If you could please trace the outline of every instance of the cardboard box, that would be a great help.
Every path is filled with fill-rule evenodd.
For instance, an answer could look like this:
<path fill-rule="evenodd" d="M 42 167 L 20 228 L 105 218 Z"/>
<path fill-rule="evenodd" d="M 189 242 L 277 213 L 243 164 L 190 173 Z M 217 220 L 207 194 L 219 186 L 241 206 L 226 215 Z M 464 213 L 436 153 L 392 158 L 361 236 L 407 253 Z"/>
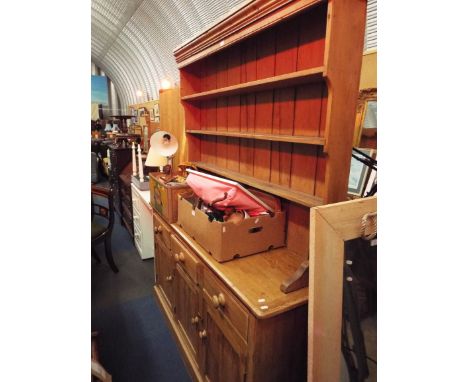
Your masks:
<path fill-rule="evenodd" d="M 269 250 L 269 249 L 281 247 L 285 245 L 285 217 L 284 212 L 278 212 L 272 217 L 268 215 L 263 215 L 242 220 L 239 224 L 228 222 L 209 221 L 207 215 L 202 211 L 197 208 L 194 209 L 191 203 L 181 196 L 178 196 L 178 219 L 177 224 L 219 262 L 223 262 L 231 260 L 237 257 L 241 257 Z"/>
<path fill-rule="evenodd" d="M 150 179 L 150 203 L 153 208 L 163 216 L 168 223 L 174 223 L 177 221 L 178 211 L 178 203 L 177 196 L 181 193 L 189 191 L 191 192 L 191 188 L 185 183 L 165 183 L 159 178 L 165 174 L 159 173 L 150 173 L 149 177 Z"/>

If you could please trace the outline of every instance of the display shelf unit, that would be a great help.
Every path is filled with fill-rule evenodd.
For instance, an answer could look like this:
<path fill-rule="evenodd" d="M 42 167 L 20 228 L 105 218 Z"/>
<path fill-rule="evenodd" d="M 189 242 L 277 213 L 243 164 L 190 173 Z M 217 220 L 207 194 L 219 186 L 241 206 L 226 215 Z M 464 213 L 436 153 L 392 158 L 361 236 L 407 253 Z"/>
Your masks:
<path fill-rule="evenodd" d="M 219 264 L 185 232 L 175 224 L 169 225 L 154 213 L 157 272 L 155 294 L 176 337 L 194 380 L 227 381 L 305 380 L 306 352 L 301 342 L 307 336 L 303 328 L 306 321 L 307 290 L 303 283 L 309 252 L 310 208 L 346 199 L 365 25 L 366 2 L 362 0 L 275 0 L 247 1 L 227 17 L 174 51 L 180 73 L 181 101 L 184 109 L 188 159 L 201 170 L 228 178 L 279 197 L 286 216 L 286 246 Z M 313 278 L 315 268 L 308 271 Z"/>
<path fill-rule="evenodd" d="M 180 72 L 182 104 L 184 108 L 189 160 L 202 169 L 246 184 L 281 197 L 287 216 L 288 248 L 301 253 L 306 261 L 308 255 L 308 209 L 314 206 L 346 200 L 357 96 L 359 85 L 359 73 L 362 57 L 361 50 L 364 24 L 365 2 L 360 0 L 340 1 L 260 1 L 249 2 L 237 12 L 174 51 Z M 293 233 L 291 227 L 299 228 L 300 236 Z"/>

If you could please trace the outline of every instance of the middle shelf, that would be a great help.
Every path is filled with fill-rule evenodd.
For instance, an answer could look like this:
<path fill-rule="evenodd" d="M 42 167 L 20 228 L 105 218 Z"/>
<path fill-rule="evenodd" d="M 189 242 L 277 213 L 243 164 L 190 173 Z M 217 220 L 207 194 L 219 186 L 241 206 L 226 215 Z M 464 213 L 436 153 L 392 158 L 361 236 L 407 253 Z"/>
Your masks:
<path fill-rule="evenodd" d="M 217 136 L 232 137 L 252 139 L 261 140 L 272 141 L 285 142 L 305 144 L 314 145 L 319 145 L 323 146 L 325 143 L 325 138 L 316 136 L 295 136 L 291 135 L 269 134 L 248 133 L 240 132 L 227 131 L 199 130 L 187 130 L 186 132 L 190 134 L 202 135 Z"/>
<path fill-rule="evenodd" d="M 182 97 L 182 101 L 199 101 L 240 94 L 269 90 L 277 88 L 287 87 L 318 81 L 324 78 L 324 66 L 318 67 L 280 75 L 252 81 L 230 86 L 207 91 L 188 95 Z"/>

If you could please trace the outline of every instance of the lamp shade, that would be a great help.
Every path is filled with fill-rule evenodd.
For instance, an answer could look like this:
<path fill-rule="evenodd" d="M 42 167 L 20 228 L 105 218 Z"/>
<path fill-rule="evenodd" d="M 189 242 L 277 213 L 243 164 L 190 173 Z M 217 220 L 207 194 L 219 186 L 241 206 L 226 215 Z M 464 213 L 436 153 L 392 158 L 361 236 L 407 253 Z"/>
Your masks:
<path fill-rule="evenodd" d="M 152 167 L 164 166 L 167 165 L 167 157 L 165 157 L 159 154 L 157 150 L 154 146 L 151 146 L 146 159 L 145 166 Z"/>

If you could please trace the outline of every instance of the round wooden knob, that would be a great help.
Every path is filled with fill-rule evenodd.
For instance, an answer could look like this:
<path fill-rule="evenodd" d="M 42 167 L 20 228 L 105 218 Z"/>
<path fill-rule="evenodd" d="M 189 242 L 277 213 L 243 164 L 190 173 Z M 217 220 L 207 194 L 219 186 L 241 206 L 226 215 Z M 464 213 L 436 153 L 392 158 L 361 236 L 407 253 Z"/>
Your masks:
<path fill-rule="evenodd" d="M 162 226 L 161 225 L 156 228 L 155 229 L 155 233 L 161 233 L 162 231 Z"/>
<path fill-rule="evenodd" d="M 171 275 L 170 275 L 166 277 L 167 282 L 168 281 L 172 281 L 173 280 L 173 276 Z"/>
<path fill-rule="evenodd" d="M 195 325 L 200 321 L 200 319 L 198 315 L 195 315 L 195 316 L 191 318 L 191 323 Z"/>
<path fill-rule="evenodd" d="M 218 308 L 220 304 L 219 305 L 219 301 L 218 296 L 214 295 L 212 296 L 212 300 L 214 308 Z"/>
<path fill-rule="evenodd" d="M 181 252 L 178 257 L 180 262 L 184 263 L 183 262 L 185 261 L 185 257 L 183 252 Z"/>
<path fill-rule="evenodd" d="M 207 332 L 205 328 L 203 331 L 199 331 L 199 335 L 200 339 L 208 338 L 207 337 Z"/>
<path fill-rule="evenodd" d="M 220 306 L 223 307 L 224 307 L 226 302 L 225 297 L 223 293 L 219 293 L 218 296 L 218 301 Z"/>
<path fill-rule="evenodd" d="M 177 254 L 174 254 L 174 260 L 177 262 L 179 262 L 179 254 L 175 253 Z"/>

